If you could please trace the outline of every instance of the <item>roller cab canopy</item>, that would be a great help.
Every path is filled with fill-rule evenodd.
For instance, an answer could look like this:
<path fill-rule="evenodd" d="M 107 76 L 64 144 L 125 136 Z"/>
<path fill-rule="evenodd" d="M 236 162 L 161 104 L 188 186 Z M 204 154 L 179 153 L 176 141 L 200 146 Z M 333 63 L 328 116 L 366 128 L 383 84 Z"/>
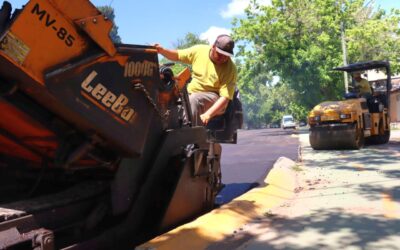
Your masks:
<path fill-rule="evenodd" d="M 369 70 L 373 69 L 386 68 L 387 72 L 390 72 L 390 63 L 387 61 L 369 61 L 365 62 L 360 62 L 339 67 L 334 68 L 334 70 L 343 71 L 345 71 L 349 73 L 356 71 Z"/>
<path fill-rule="evenodd" d="M 387 77 L 386 84 L 386 88 L 387 96 L 389 96 L 391 88 L 391 72 L 390 65 L 389 61 L 385 61 L 383 60 L 381 61 L 375 61 L 359 62 L 351 64 L 344 66 L 334 68 L 334 70 L 340 71 L 344 71 L 351 74 L 353 72 L 362 71 L 385 68 L 386 72 L 385 72 Z"/>

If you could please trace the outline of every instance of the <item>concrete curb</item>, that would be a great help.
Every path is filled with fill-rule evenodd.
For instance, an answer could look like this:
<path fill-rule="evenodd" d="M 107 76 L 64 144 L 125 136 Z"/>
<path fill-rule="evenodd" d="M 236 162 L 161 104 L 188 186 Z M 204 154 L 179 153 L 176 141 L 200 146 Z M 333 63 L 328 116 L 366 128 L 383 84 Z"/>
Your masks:
<path fill-rule="evenodd" d="M 289 159 L 281 156 L 275 163 L 273 167 L 263 182 L 259 186 L 236 198 L 229 203 L 204 215 L 189 223 L 183 225 L 153 239 L 137 247 L 137 250 L 151 250 L 155 249 L 159 250 L 168 249 L 205 249 L 216 243 L 222 243 L 230 237 L 233 233 L 238 231 L 246 224 L 266 216 L 269 210 L 292 198 L 295 194 L 295 190 L 297 186 L 296 175 L 292 168 L 297 164 Z"/>

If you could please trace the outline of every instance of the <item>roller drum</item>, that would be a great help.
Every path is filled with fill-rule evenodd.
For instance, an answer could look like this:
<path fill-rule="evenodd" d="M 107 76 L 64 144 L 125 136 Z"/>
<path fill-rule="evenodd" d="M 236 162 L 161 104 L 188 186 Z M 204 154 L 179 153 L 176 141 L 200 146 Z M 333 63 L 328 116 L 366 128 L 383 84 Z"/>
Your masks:
<path fill-rule="evenodd" d="M 309 140 L 312 148 L 316 150 L 333 149 L 360 149 L 364 144 L 364 138 L 362 130 L 357 128 L 356 124 L 329 124 L 327 125 L 321 125 L 310 128 Z"/>

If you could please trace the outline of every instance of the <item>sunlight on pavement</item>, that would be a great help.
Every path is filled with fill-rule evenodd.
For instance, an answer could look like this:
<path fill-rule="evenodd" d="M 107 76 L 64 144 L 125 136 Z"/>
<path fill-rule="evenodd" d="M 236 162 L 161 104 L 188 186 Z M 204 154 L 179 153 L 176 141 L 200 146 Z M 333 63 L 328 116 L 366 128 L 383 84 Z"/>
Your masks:
<path fill-rule="evenodd" d="M 355 168 L 360 171 L 366 170 L 365 169 L 363 164 L 355 163 L 351 163 L 350 166 Z"/>
<path fill-rule="evenodd" d="M 384 216 L 387 218 L 395 219 L 400 218 L 400 204 L 394 201 L 393 198 L 393 192 L 389 190 L 388 191 L 382 194 L 383 207 L 384 211 Z"/>

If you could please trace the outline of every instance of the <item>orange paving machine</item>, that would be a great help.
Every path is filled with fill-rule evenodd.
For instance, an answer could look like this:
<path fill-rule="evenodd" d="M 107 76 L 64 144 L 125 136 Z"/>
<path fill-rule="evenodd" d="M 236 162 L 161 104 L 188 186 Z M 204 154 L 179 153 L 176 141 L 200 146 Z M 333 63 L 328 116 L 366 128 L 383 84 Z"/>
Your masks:
<path fill-rule="evenodd" d="M 214 199 L 221 185 L 218 139 L 217 135 L 224 131 L 223 142 L 236 142 L 236 129 L 228 126 L 212 130 L 202 127 L 191 126 L 190 120 L 184 121 L 185 113 L 191 114 L 184 85 L 191 73 L 186 70 L 174 77 L 171 68 L 159 66 L 157 52 L 153 46 L 114 44 L 108 35 L 113 24 L 87 0 L 30 0 L 20 9 L 13 9 L 10 3 L 4 2 L 0 11 L 0 243 L 1 249 L 121 249 L 134 246 L 170 228 L 193 218 L 213 208 Z"/>

